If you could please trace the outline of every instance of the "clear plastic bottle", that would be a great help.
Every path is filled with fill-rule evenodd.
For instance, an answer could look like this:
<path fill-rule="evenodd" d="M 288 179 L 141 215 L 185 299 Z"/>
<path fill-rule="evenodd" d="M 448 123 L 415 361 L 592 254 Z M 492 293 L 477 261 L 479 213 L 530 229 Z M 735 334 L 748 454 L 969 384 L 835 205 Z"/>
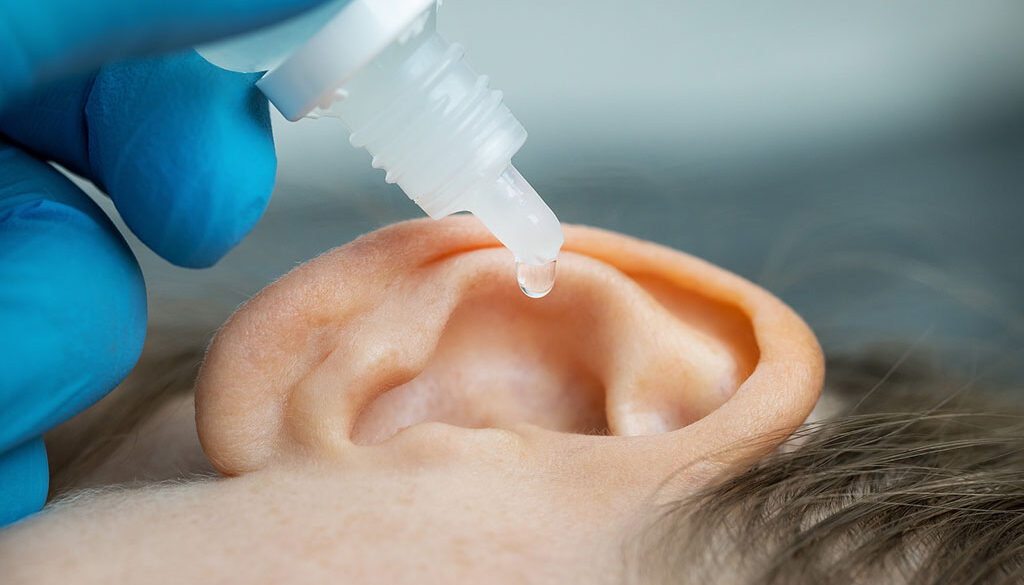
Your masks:
<path fill-rule="evenodd" d="M 478 76 L 463 60 L 463 47 L 449 43 L 436 32 L 436 0 L 335 0 L 282 25 L 198 49 L 207 60 L 224 68 L 239 71 L 269 70 L 257 84 L 286 118 L 331 117 L 339 119 L 349 128 L 353 145 L 366 148 L 373 156 L 373 167 L 386 169 L 386 181 L 396 184 L 431 217 L 438 219 L 458 211 L 471 211 L 515 255 L 521 288 L 531 296 L 543 296 L 551 287 L 541 275 L 554 276 L 553 264 L 564 240 L 561 228 L 554 214 L 510 162 L 527 138 L 526 131 L 503 103 L 501 92 L 489 88 L 487 76 Z"/>

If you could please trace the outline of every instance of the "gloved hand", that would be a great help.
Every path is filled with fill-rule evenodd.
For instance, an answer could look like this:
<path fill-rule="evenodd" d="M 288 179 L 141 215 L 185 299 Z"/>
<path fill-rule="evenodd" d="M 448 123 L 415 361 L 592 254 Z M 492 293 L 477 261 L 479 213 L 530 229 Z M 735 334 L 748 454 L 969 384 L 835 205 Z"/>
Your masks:
<path fill-rule="evenodd" d="M 266 102 L 252 86 L 256 76 L 226 72 L 208 64 L 193 51 L 109 64 L 111 57 L 142 55 L 184 47 L 290 16 L 318 2 L 311 0 L 0 0 L 0 433 L 0 527 L 41 508 L 47 494 L 48 470 L 41 434 L 90 405 L 114 387 L 133 366 L 141 350 L 146 326 L 146 292 L 137 262 L 111 222 L 89 198 L 43 160 L 52 160 L 93 181 L 108 193 L 126 224 L 144 243 L 172 263 L 190 267 L 209 267 L 241 240 L 263 212 L 273 186 L 276 164 Z"/>

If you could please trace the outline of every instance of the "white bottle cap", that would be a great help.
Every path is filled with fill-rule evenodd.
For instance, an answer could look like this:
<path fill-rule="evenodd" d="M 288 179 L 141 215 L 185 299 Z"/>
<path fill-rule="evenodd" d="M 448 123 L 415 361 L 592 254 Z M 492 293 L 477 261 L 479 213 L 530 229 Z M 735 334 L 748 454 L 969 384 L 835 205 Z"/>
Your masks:
<path fill-rule="evenodd" d="M 434 6 L 435 0 L 353 0 L 280 65 L 267 73 L 257 84 L 261 90 L 287 119 L 294 121 L 300 119 L 320 104 L 326 107 L 336 99 L 333 92 L 391 44 L 407 33 L 414 33 L 426 23 L 428 9 Z"/>

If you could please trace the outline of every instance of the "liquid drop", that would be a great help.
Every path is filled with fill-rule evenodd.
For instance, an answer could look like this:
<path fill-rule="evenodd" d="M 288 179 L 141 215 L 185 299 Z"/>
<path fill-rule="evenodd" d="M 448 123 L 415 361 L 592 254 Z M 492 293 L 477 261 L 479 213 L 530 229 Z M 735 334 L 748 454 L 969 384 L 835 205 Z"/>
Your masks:
<path fill-rule="evenodd" d="M 516 261 L 516 274 L 518 283 L 523 293 L 532 298 L 540 298 L 545 296 L 553 289 L 556 273 L 556 261 L 552 260 L 541 265 L 537 265 Z"/>

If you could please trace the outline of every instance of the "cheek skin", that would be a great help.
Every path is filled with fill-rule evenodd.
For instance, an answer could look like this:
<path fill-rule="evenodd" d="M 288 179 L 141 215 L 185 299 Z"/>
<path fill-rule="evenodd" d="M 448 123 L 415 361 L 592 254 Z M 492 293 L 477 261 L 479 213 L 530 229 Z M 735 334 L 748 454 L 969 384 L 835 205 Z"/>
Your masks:
<path fill-rule="evenodd" d="M 492 465 L 435 465 L 411 474 L 407 468 L 387 472 L 376 462 L 352 461 L 341 474 L 337 468 L 301 467 L 261 471 L 225 480 L 115 492 L 59 506 L 0 535 L 0 564 L 14 570 L 5 574 L 5 584 L 59 582 L 73 569 L 76 583 L 137 582 L 156 583 L 208 582 L 287 583 L 363 582 L 370 583 L 614 583 L 620 569 L 614 539 L 557 505 L 558 489 L 528 474 L 516 474 Z M 565 538 L 584 533 L 587 538 Z"/>

